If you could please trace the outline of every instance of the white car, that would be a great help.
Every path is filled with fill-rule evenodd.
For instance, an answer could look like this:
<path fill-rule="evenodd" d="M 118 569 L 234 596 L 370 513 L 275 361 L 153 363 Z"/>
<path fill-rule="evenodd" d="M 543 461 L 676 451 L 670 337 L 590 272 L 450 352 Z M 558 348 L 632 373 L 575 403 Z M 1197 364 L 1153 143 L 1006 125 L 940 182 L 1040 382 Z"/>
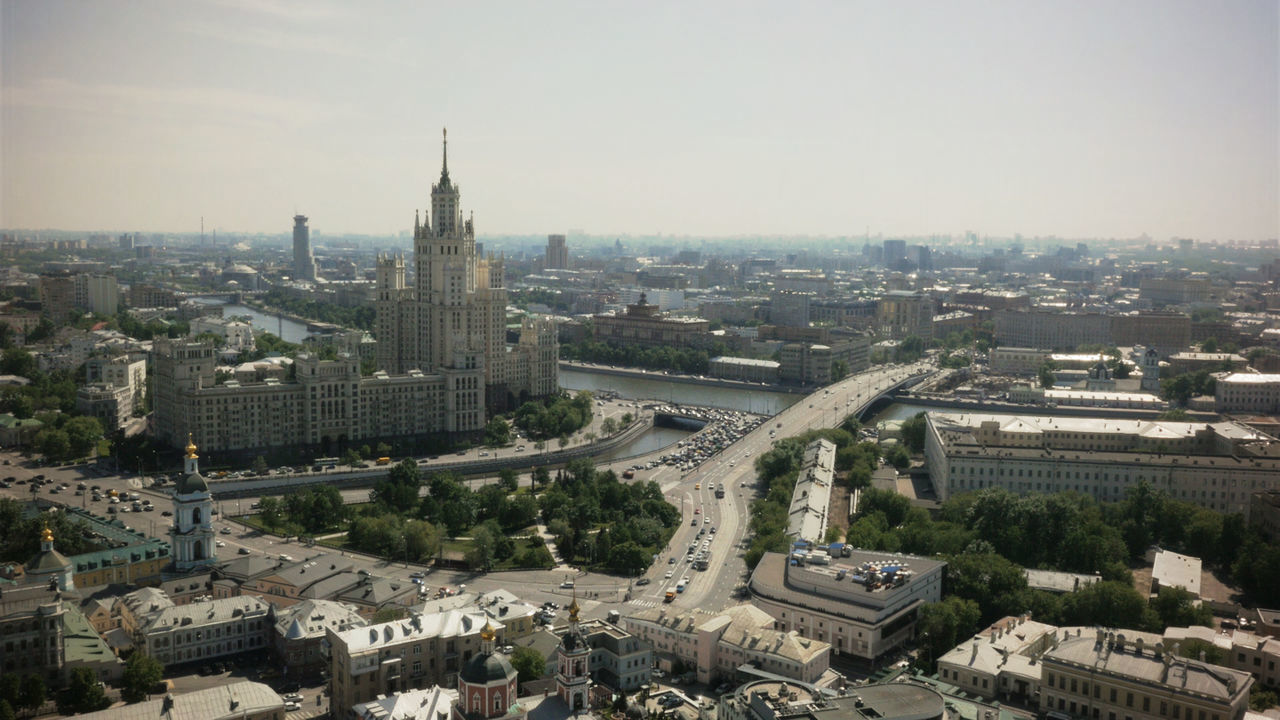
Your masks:
<path fill-rule="evenodd" d="M 216 547 L 223 548 L 221 547 L 226 547 L 226 543 L 223 541 L 219 540 L 215 542 L 216 546 Z"/>
<path fill-rule="evenodd" d="M 303 701 L 303 696 L 298 693 L 290 693 L 282 696 L 282 699 L 287 702 L 300 703 Z"/>
<path fill-rule="evenodd" d="M 669 579 L 673 577 L 674 571 L 672 570 L 668 570 L 665 574 L 665 579 Z"/>
<path fill-rule="evenodd" d="M 286 702 L 284 706 L 284 711 L 288 712 L 301 710 L 301 704 L 297 702 L 291 702 Z"/>

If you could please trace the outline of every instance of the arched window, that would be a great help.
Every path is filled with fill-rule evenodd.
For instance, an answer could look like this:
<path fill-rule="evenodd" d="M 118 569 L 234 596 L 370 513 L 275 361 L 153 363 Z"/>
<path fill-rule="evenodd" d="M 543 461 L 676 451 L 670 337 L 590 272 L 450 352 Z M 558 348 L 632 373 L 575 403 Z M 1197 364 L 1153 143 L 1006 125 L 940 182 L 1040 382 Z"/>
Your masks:
<path fill-rule="evenodd" d="M 500 711 L 503 709 L 502 698 L 502 694 L 499 690 L 499 692 L 495 693 L 494 698 L 493 711 Z"/>
<path fill-rule="evenodd" d="M 192 520 L 193 524 L 201 524 L 201 511 L 199 507 L 192 509 Z"/>
<path fill-rule="evenodd" d="M 480 693 L 474 693 L 473 696 L 472 708 L 474 712 L 479 712 L 483 711 L 483 704 Z"/>

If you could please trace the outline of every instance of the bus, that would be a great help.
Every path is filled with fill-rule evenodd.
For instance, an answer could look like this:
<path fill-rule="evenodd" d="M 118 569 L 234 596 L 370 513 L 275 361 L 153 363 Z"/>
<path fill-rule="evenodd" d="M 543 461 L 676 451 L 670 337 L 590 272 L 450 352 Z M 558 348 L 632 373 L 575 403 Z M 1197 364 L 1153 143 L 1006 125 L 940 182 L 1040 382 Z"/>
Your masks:
<path fill-rule="evenodd" d="M 725 487 L 723 483 L 720 483 L 715 491 L 715 498 L 725 498 Z"/>
<path fill-rule="evenodd" d="M 381 466 L 390 464 L 392 458 L 384 456 L 385 457 L 380 457 L 376 459 L 376 464 Z"/>

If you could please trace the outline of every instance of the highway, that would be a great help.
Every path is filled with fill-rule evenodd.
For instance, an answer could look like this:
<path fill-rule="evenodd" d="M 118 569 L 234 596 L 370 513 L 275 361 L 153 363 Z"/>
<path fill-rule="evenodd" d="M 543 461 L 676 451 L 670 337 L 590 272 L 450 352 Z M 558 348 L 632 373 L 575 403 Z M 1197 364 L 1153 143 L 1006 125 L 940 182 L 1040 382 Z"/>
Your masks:
<path fill-rule="evenodd" d="M 671 604 L 676 607 L 716 611 L 739 602 L 733 597 L 735 590 L 747 580 L 743 557 L 748 541 L 750 503 L 756 496 L 754 461 L 759 454 L 770 449 L 774 441 L 812 429 L 835 426 L 889 388 L 916 373 L 933 369 L 922 361 L 913 365 L 877 367 L 815 392 L 755 429 L 697 470 L 681 479 L 658 471 L 651 477 L 659 482 L 670 501 L 684 508 L 682 524 L 666 550 L 645 576 L 650 584 L 637 587 L 626 607 L 636 609 L 662 604 L 667 591 L 676 589 L 677 583 L 686 576 L 690 582 Z M 686 548 L 695 541 L 700 549 L 708 538 L 711 556 L 707 571 L 693 570 Z M 715 499 L 714 488 L 722 482 L 727 490 L 724 499 Z M 708 528 L 702 536 L 699 531 Z"/>
<path fill-rule="evenodd" d="M 519 586 L 521 597 L 537 605 L 549 599 L 563 604 L 573 591 L 559 587 L 564 580 L 573 579 L 586 617 L 602 616 L 610 609 L 635 609 L 661 604 L 666 591 L 687 575 L 690 583 L 672 604 L 715 611 L 736 603 L 733 590 L 743 583 L 745 570 L 743 561 L 750 503 L 755 495 L 754 459 L 777 439 L 820 427 L 832 427 L 892 385 L 929 365 L 919 365 L 879 367 L 818 391 L 765 422 L 686 475 L 668 464 L 637 472 L 636 480 L 656 481 L 671 502 L 682 509 L 682 521 L 667 549 L 662 553 L 646 575 L 648 585 L 636 585 L 636 580 L 559 568 L 549 571 L 526 571 L 483 574 L 449 570 L 429 570 L 425 585 L 482 591 Z M 171 500 L 166 490 L 149 487 L 150 478 L 99 473 L 90 466 L 35 467 L 13 451 L 0 454 L 10 464 L 0 467 L 0 475 L 27 481 L 38 473 L 70 487 L 54 496 L 47 484 L 37 496 L 106 515 L 107 502 L 74 495 L 78 482 L 124 492 L 136 492 L 154 502 L 155 511 L 115 515 L 125 523 L 152 536 L 167 537 Z M 311 548 L 248 529 L 219 513 L 214 520 L 221 559 L 237 557 L 241 548 L 253 554 L 286 555 L 296 559 L 334 551 L 318 546 Z M 352 555 L 357 569 L 365 569 L 378 576 L 410 582 L 411 572 L 428 570 L 421 566 Z M 685 548 L 694 541 L 709 540 L 710 562 L 707 571 L 693 571 Z M 599 465 L 619 472 L 671 452 L 667 448 L 648 455 Z M 248 511 L 253 498 L 216 502 L 222 512 Z M 31 498 L 30 484 L 16 484 L 0 491 L 0 496 Z M 367 496 L 368 489 L 352 489 L 342 493 L 352 500 Z M 725 483 L 726 497 L 716 500 L 714 493 L 717 484 Z M 609 413 L 621 413 L 621 403 Z"/>

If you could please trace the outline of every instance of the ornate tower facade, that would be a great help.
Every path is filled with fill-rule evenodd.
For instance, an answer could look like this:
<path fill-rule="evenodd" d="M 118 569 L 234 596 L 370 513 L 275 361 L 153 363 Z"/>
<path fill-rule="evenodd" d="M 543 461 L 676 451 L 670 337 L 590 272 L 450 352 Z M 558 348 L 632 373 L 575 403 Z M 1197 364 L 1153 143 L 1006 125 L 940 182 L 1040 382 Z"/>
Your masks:
<path fill-rule="evenodd" d="M 207 482 L 199 472 L 197 448 L 189 436 L 184 461 L 184 474 L 175 487 L 174 496 L 174 523 L 170 531 L 174 566 L 177 572 L 187 572 L 215 563 L 216 557 L 214 532 L 211 522 L 213 505 Z"/>
<path fill-rule="evenodd" d="M 504 282 L 504 258 L 477 253 L 473 218 L 462 214 L 460 186 L 450 177 L 447 161 L 447 130 L 442 151 L 442 169 L 438 181 L 432 185 L 429 210 L 422 217 L 415 213 L 412 285 L 407 282 L 403 259 L 380 256 L 377 268 L 377 315 L 379 368 L 395 374 L 417 370 L 446 375 L 449 392 L 476 392 L 483 405 L 499 411 L 515 404 L 518 397 L 549 395 L 558 389 L 558 364 L 538 363 L 536 382 L 530 383 L 529 372 L 514 373 L 506 346 L 506 309 L 508 297 Z M 455 429 L 465 431 L 483 428 L 484 418 L 478 416 L 473 424 L 470 418 L 460 418 Z M 466 407 L 470 398 L 458 398 L 458 407 Z"/>
<path fill-rule="evenodd" d="M 574 598 L 568 609 L 570 622 L 568 630 L 562 638 L 558 653 L 558 662 L 556 676 L 557 694 L 573 712 L 588 708 L 590 681 L 589 668 L 590 648 L 581 632 L 578 621 L 579 609 L 575 594 Z"/>
<path fill-rule="evenodd" d="M 1142 375 L 1140 386 L 1143 391 L 1158 394 L 1160 389 L 1159 366 L 1159 355 L 1155 348 L 1149 348 L 1143 356 L 1141 369 Z"/>
<path fill-rule="evenodd" d="M 487 620 L 481 631 L 481 650 L 466 663 L 458 675 L 458 704 L 461 718 L 489 720 L 502 717 L 512 720 L 522 720 L 528 713 L 518 702 L 517 672 L 504 655 L 496 651 L 496 631 Z"/>

